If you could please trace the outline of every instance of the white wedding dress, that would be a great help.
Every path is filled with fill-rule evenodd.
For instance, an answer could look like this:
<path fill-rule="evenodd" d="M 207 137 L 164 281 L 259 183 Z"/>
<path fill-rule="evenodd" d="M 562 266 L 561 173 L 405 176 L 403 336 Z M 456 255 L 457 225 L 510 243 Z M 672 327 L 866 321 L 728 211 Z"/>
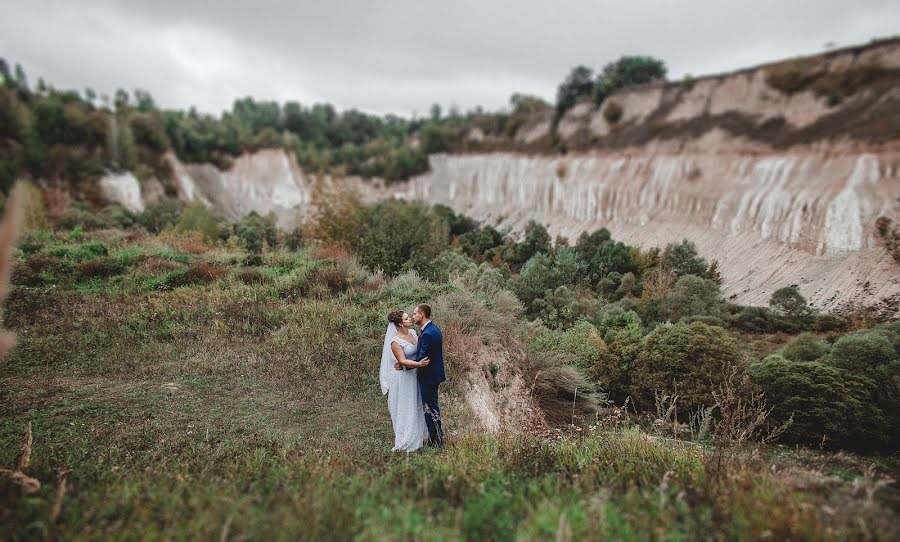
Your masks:
<path fill-rule="evenodd" d="M 391 323 L 386 338 L 382 357 L 381 376 L 382 391 L 388 395 L 388 406 L 395 435 L 395 442 L 392 451 L 412 452 L 422 447 L 427 432 L 422 401 L 417 376 L 417 369 L 397 370 L 392 367 L 397 360 L 390 349 L 391 343 L 398 343 L 408 360 L 417 352 L 417 345 L 396 336 L 396 329 Z M 414 342 L 416 339 L 415 332 L 411 330 Z"/>

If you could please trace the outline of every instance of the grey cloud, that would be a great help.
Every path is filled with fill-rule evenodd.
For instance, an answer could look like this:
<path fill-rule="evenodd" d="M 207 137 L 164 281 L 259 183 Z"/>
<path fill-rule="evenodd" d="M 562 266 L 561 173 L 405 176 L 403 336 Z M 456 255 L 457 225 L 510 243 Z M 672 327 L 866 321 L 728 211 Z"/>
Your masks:
<path fill-rule="evenodd" d="M 148 89 L 164 107 L 186 107 L 192 104 L 213 113 L 228 107 L 235 97 L 249 94 L 261 99 L 326 100 L 342 108 L 354 107 L 375 112 L 424 113 L 433 101 L 466 109 L 479 105 L 492 109 L 503 106 L 512 92 L 531 92 L 552 100 L 556 85 L 576 63 L 597 68 L 623 54 L 650 54 L 666 60 L 672 77 L 723 71 L 794 55 L 818 52 L 827 41 L 848 45 L 891 34 L 900 28 L 900 3 L 875 0 L 853 3 L 804 0 L 789 2 L 653 1 L 473 2 L 394 1 L 296 2 L 211 2 L 106 0 L 13 2 L 0 0 L 5 15 L 0 22 L 0 54 L 60 87 L 93 87 L 108 93 L 118 87 Z"/>

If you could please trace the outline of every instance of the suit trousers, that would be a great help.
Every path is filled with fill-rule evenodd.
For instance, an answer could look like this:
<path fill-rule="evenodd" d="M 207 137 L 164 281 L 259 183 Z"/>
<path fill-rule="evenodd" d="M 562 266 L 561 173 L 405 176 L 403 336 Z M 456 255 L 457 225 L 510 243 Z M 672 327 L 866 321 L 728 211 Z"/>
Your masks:
<path fill-rule="evenodd" d="M 419 384 L 422 397 L 424 413 L 431 446 L 443 447 L 444 443 L 444 438 L 438 401 L 438 391 L 439 383 L 427 383 L 420 381 Z"/>

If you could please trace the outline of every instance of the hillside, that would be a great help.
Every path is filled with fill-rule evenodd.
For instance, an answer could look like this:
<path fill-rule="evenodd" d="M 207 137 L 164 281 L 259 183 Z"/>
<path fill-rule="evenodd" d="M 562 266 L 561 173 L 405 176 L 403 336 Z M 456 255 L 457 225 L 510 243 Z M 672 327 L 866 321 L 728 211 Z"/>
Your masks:
<path fill-rule="evenodd" d="M 723 330 L 699 322 L 660 327 L 649 335 L 626 319 L 551 330 L 524 320 L 512 285 L 466 274 L 454 281 L 425 281 L 412 272 L 390 278 L 361 267 L 357 259 L 332 247 L 298 250 L 276 245 L 261 253 L 229 244 L 208 245 L 196 230 L 148 235 L 140 230 L 104 229 L 86 233 L 77 228 L 27 235 L 16 254 L 12 293 L 4 308 L 4 326 L 18 334 L 18 343 L 0 365 L 0 539 L 167 539 L 438 540 L 645 539 L 723 540 L 768 538 L 891 540 L 897 537 L 897 456 L 867 456 L 761 444 L 760 406 L 746 381 L 725 382 L 714 420 L 674 415 L 674 402 L 638 413 L 612 407 L 597 412 L 587 374 L 594 363 L 629 364 L 626 352 L 652 354 L 668 332 L 698 331 L 703 363 L 735 359 L 736 342 Z M 449 445 L 442 453 L 427 449 L 407 456 L 391 454 L 391 422 L 378 385 L 378 359 L 388 311 L 429 300 L 445 336 L 448 379 L 440 392 Z M 856 441 L 880 419 L 854 402 L 843 403 L 830 385 L 821 397 L 787 397 L 792 401 L 821 401 L 824 411 L 797 413 L 797 426 L 814 433 L 812 443 Z M 836 352 L 888 342 L 891 360 L 900 352 L 900 327 L 829 336 Z M 787 340 L 781 333 L 773 339 L 749 335 L 741 342 L 765 353 Z M 852 375 L 835 372 L 828 359 L 809 366 L 845 376 L 831 384 L 850 391 Z M 679 381 L 679 394 L 702 386 L 695 371 Z"/>
<path fill-rule="evenodd" d="M 876 224 L 879 218 L 897 225 L 900 212 L 900 40 L 895 39 L 688 81 L 650 84 L 619 91 L 599 106 L 589 102 L 576 105 L 561 118 L 555 135 L 551 130 L 552 110 L 538 111 L 522 121 L 514 135 L 490 134 L 473 121 L 463 152 L 430 156 L 430 172 L 406 181 L 393 184 L 349 178 L 370 199 L 401 197 L 448 205 L 458 211 L 519 232 L 530 218 L 546 223 L 552 232 L 575 238 L 579 233 L 604 226 L 626 241 L 647 248 L 686 238 L 693 240 L 706 257 L 721 261 L 725 294 L 738 303 L 762 305 L 776 288 L 796 283 L 816 307 L 836 312 L 867 305 L 889 312 L 900 304 L 900 270 Z M 226 172 L 208 164 L 187 164 L 170 154 L 176 194 L 183 200 L 199 199 L 228 218 L 235 219 L 251 210 L 277 213 L 281 227 L 289 228 L 308 210 L 314 175 L 305 172 L 290 153 L 266 150 L 238 157 Z M 137 211 L 164 194 L 163 186 L 152 178 L 139 184 L 133 174 L 107 176 L 100 182 L 107 198 Z M 613 123 L 605 109 L 614 103 L 621 111 Z"/>

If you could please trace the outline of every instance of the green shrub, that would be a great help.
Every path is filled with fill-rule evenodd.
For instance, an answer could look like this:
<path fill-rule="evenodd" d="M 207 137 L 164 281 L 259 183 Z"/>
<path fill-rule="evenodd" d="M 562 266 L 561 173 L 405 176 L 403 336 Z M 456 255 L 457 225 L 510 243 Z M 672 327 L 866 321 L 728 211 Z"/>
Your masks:
<path fill-rule="evenodd" d="M 563 285 L 545 293 L 543 297 L 534 300 L 531 306 L 531 315 L 542 320 L 548 326 L 554 328 L 568 327 L 574 324 L 578 319 L 593 319 L 601 306 L 601 302 L 591 290 L 583 288 L 573 288 Z"/>
<path fill-rule="evenodd" d="M 608 393 L 609 397 L 618 404 L 623 404 L 627 397 L 633 396 L 632 376 L 634 372 L 635 362 L 642 349 L 642 337 L 640 330 L 627 326 L 622 328 L 614 328 L 606 332 L 604 339 L 606 348 L 600 348 L 600 355 L 591 370 L 591 374 L 602 390 Z"/>
<path fill-rule="evenodd" d="M 689 324 L 681 323 L 670 326 L 659 326 L 647 336 L 636 360 L 632 381 L 640 406 L 645 409 L 653 407 L 656 393 L 677 394 L 681 412 L 686 413 L 713 404 L 712 392 L 717 390 L 729 368 L 741 361 L 742 355 L 739 344 L 728 332 L 721 328 L 696 322 Z"/>
<path fill-rule="evenodd" d="M 232 232 L 246 249 L 253 252 L 260 252 L 264 246 L 275 247 L 277 243 L 276 217 L 273 212 L 263 217 L 252 210 L 239 221 L 232 224 Z M 203 227 L 212 231 L 214 218 L 208 216 L 202 219 Z M 222 229 L 219 234 L 225 234 L 226 230 Z"/>
<path fill-rule="evenodd" d="M 897 342 L 896 323 L 891 326 L 880 326 L 867 331 L 846 335 L 836 341 L 830 354 L 821 360 L 871 382 L 871 394 L 867 401 L 875 404 L 884 414 L 890 426 L 889 437 L 894 445 L 900 444 L 900 357 L 895 346 Z"/>
<path fill-rule="evenodd" d="M 462 287 L 471 291 L 491 294 L 501 290 L 511 290 L 512 286 L 507 275 L 504 275 L 503 271 L 487 263 L 482 263 L 475 267 L 471 268 L 456 277 L 456 280 Z"/>
<path fill-rule="evenodd" d="M 613 332 L 625 329 L 640 334 L 641 327 L 642 323 L 640 318 L 634 310 L 625 309 L 620 304 L 611 304 L 604 307 L 596 316 L 594 320 L 604 340 L 609 341 L 609 337 Z"/>
<path fill-rule="evenodd" d="M 425 205 L 409 203 L 396 200 L 389 200 L 366 207 L 362 213 L 362 234 L 358 241 L 358 256 L 361 263 L 372 270 L 379 269 L 388 275 L 395 276 L 403 271 L 414 270 L 425 278 L 434 278 L 438 273 L 436 258 L 447 247 L 448 233 L 448 225 L 440 216 Z"/>
<path fill-rule="evenodd" d="M 174 199 L 164 199 L 148 206 L 136 217 L 137 223 L 144 227 L 148 231 L 152 233 L 158 233 L 167 228 L 173 227 L 178 224 L 182 208 L 182 203 Z"/>
<path fill-rule="evenodd" d="M 436 266 L 436 280 L 443 282 L 448 280 L 451 276 L 463 274 L 477 267 L 477 265 L 474 261 L 457 249 L 453 250 L 448 249 L 442 252 L 435 260 Z"/>
<path fill-rule="evenodd" d="M 124 229 L 128 229 L 131 228 L 137 224 L 137 215 L 125 208 L 119 205 L 110 205 L 102 209 L 101 214 L 105 222 L 112 226 Z"/>
<path fill-rule="evenodd" d="M 660 308 L 661 317 L 673 323 L 692 316 L 708 316 L 718 318 L 724 316 L 724 309 L 719 289 L 719 285 L 713 281 L 692 275 L 684 275 L 679 278 L 673 288 L 663 298 Z"/>
<path fill-rule="evenodd" d="M 198 201 L 193 201 L 183 208 L 177 227 L 178 231 L 195 231 L 201 233 L 205 242 L 212 242 L 218 239 L 220 235 L 220 226 L 218 220 L 202 202 Z"/>
<path fill-rule="evenodd" d="M 179 263 L 189 263 L 190 257 L 185 254 L 175 253 L 168 251 L 161 251 L 156 255 L 159 257 L 171 261 Z"/>
<path fill-rule="evenodd" d="M 571 327 L 563 331 L 550 329 L 538 326 L 538 329 L 530 339 L 529 347 L 538 352 L 554 352 L 561 362 L 588 370 L 594 367 L 599 361 L 605 350 L 606 346 L 596 328 L 589 322 L 582 320 L 577 322 Z"/>
<path fill-rule="evenodd" d="M 827 343 L 818 339 L 813 333 L 803 333 L 794 340 L 789 346 L 785 348 L 783 355 L 786 359 L 793 361 L 815 361 L 827 354 L 829 350 Z"/>
<path fill-rule="evenodd" d="M 830 364 L 850 371 L 856 374 L 866 375 L 872 377 L 876 375 L 879 367 L 887 364 L 898 357 L 892 344 L 884 334 L 870 331 L 846 335 L 835 342 L 829 360 Z"/>
<path fill-rule="evenodd" d="M 840 447 L 867 450 L 883 447 L 889 439 L 889 424 L 881 409 L 873 402 L 874 383 L 870 380 L 818 361 L 792 362 L 777 354 L 768 356 L 761 362 L 752 365 L 750 371 L 753 382 L 763 389 L 767 403 L 772 409 L 769 419 L 771 424 L 778 425 L 793 419 L 781 438 L 783 442 L 817 446 Z"/>
<path fill-rule="evenodd" d="M 766 70 L 766 81 L 769 86 L 787 94 L 791 94 L 806 89 L 822 72 L 822 66 L 816 61 L 809 59 L 798 59 L 781 63 L 771 67 Z"/>

